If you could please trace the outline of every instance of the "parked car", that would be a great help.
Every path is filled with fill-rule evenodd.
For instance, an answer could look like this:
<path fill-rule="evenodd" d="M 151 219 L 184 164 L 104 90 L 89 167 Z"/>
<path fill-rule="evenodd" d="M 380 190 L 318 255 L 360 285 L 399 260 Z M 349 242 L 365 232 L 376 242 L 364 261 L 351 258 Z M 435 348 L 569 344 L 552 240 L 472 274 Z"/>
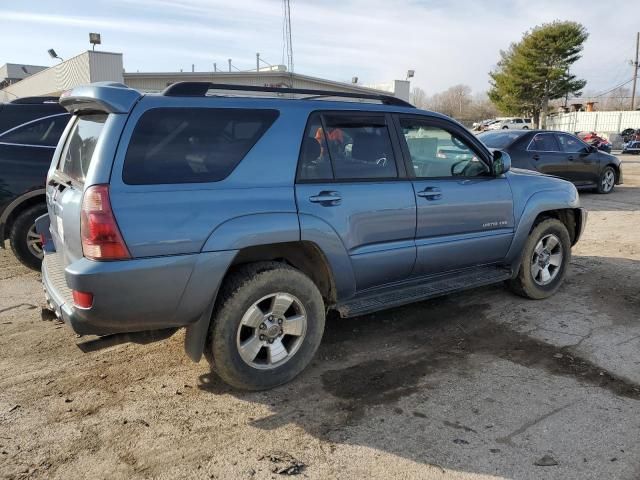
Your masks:
<path fill-rule="evenodd" d="M 579 132 L 575 135 L 586 143 L 593 146 L 602 151 L 606 153 L 611 153 L 612 148 L 612 144 L 608 140 L 594 132 Z"/>
<path fill-rule="evenodd" d="M 624 144 L 621 154 L 640 154 L 640 141 L 636 140 L 631 140 Z"/>
<path fill-rule="evenodd" d="M 620 134 L 624 143 L 627 143 L 631 141 L 636 140 L 640 141 L 640 129 L 629 128 L 625 128 Z"/>
<path fill-rule="evenodd" d="M 527 118 L 517 118 L 506 118 L 500 119 L 490 124 L 485 128 L 488 130 L 517 129 L 525 129 L 523 130 L 531 129 L 532 126 L 531 119 Z"/>
<path fill-rule="evenodd" d="M 15 100 L 10 103 L 0 104 L 0 241 L 0 246 L 4 247 L 4 241 L 8 239 L 15 255 L 26 266 L 39 270 L 42 258 L 42 248 L 40 238 L 35 231 L 34 220 L 46 212 L 45 193 L 45 180 L 55 147 L 70 117 L 67 111 L 59 105 L 58 98 L 46 97 L 31 97 Z"/>
<path fill-rule="evenodd" d="M 186 327 L 185 351 L 197 361 L 204 351 L 223 380 L 238 388 L 264 389 L 289 381 L 306 368 L 320 343 L 328 309 L 349 318 L 473 287 L 506 281 L 516 293 L 532 299 L 548 298 L 561 286 L 575 245 L 587 221 L 574 185 L 563 180 L 526 171 L 510 171 L 510 157 L 498 151 L 491 153 L 470 131 L 443 115 L 422 111 L 397 98 L 381 95 L 356 95 L 355 101 L 337 101 L 355 94 L 309 90 L 183 82 L 171 85 L 161 94 L 143 94 L 118 84 L 81 86 L 61 96 L 61 103 L 74 117 L 54 156 L 47 180 L 48 215 L 38 219 L 38 230 L 46 235 L 42 278 L 50 307 L 78 333 L 102 335 Z M 260 92 L 260 98 L 207 96 L 208 90 Z"/>
<path fill-rule="evenodd" d="M 500 149 L 507 152 L 511 156 L 513 166 L 556 176 L 571 181 L 579 188 L 595 189 L 600 193 L 610 193 L 616 185 L 623 183 L 622 162 L 616 157 L 585 143 L 576 136 L 565 132 L 533 130 L 533 131 L 486 132 L 477 136 L 487 147 Z"/>

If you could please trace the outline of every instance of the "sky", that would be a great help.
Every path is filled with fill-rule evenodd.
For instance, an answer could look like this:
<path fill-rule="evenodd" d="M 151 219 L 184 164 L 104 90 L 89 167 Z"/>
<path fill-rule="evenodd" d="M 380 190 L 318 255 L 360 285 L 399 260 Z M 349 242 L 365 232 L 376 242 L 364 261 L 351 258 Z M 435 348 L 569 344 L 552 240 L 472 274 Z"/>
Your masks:
<path fill-rule="evenodd" d="M 486 91 L 489 85 L 488 73 L 496 66 L 500 51 L 521 38 L 523 33 L 536 25 L 558 19 L 583 23 L 590 35 L 581 58 L 575 65 L 574 73 L 588 82 L 585 92 L 592 94 L 605 91 L 630 79 L 632 75 L 630 61 L 635 53 L 635 36 L 640 27 L 640 0 L 514 0 L 510 1 L 454 0 L 291 0 L 294 72 L 347 82 L 356 75 L 363 84 L 382 83 L 404 78 L 408 69 L 416 70 L 411 86 L 420 86 L 430 95 L 456 84 L 467 84 L 476 92 Z M 48 57 L 47 50 L 53 47 L 62 58 L 69 58 L 89 48 L 88 32 L 100 32 L 103 44 L 97 49 L 122 53 L 126 71 L 189 71 L 194 63 L 196 71 L 211 71 L 215 61 L 220 69 L 227 67 L 227 59 L 232 57 L 234 66 L 242 70 L 255 69 L 255 52 L 271 64 L 283 63 L 283 13 L 281 0 L 94 0 L 90 1 L 0 0 L 0 64 L 8 62 L 51 66 L 57 61 Z"/>

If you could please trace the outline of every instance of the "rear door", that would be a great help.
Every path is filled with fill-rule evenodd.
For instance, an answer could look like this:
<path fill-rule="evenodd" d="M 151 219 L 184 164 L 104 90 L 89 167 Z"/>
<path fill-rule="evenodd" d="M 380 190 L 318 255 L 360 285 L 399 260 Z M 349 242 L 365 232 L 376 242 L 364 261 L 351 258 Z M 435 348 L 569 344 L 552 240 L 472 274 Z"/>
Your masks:
<path fill-rule="evenodd" d="M 431 275 L 504 260 L 512 240 L 514 223 L 512 193 L 506 176 L 495 177 L 489 173 L 489 154 L 469 132 L 447 120 L 420 116 L 409 115 L 398 117 L 398 127 L 408 170 L 413 177 L 412 181 L 417 208 L 416 244 L 417 256 L 413 275 Z"/>
<path fill-rule="evenodd" d="M 414 241 L 416 222 L 416 205 L 411 182 L 406 179 L 399 149 L 390 127 L 391 117 L 382 113 L 360 112 L 325 112 L 312 114 L 309 119 L 302 144 L 296 187 L 296 197 L 299 214 L 315 217 L 329 225 L 341 239 L 351 261 L 356 280 L 356 289 L 361 290 L 410 277 L 416 255 Z"/>
<path fill-rule="evenodd" d="M 553 133 L 536 133 L 532 138 L 527 147 L 527 153 L 529 157 L 530 163 L 537 171 L 547 174 L 567 178 L 568 163 L 567 156 L 561 149 Z"/>
<path fill-rule="evenodd" d="M 578 185 L 585 185 L 597 182 L 598 178 L 598 152 L 591 153 L 589 146 L 577 137 L 569 134 L 555 133 L 564 156 L 566 164 L 566 170 L 565 177 L 571 181 Z"/>
<path fill-rule="evenodd" d="M 63 264 L 67 265 L 83 256 L 80 233 L 80 212 L 85 180 L 87 176 L 104 127 L 108 117 L 108 113 L 89 113 L 74 117 L 63 144 L 60 157 L 53 159 L 55 166 L 53 173 L 50 177 L 46 188 L 48 209 L 51 222 L 51 227 L 52 238 L 58 254 L 62 256 Z"/>

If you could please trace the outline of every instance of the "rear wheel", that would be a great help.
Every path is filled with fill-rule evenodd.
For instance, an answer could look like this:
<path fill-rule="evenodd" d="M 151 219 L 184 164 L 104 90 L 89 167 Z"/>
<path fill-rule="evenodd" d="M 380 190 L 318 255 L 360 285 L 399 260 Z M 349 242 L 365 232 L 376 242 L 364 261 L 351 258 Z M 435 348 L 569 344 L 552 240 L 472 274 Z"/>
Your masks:
<path fill-rule="evenodd" d="M 563 223 L 556 219 L 547 219 L 535 226 L 525 244 L 521 266 L 517 277 L 509 282 L 510 288 L 517 294 L 532 299 L 544 299 L 554 294 L 562 284 L 571 258 L 571 241 L 567 229 Z"/>
<path fill-rule="evenodd" d="M 219 302 L 215 310 L 210 329 L 208 355 L 214 369 L 225 382 L 237 388 L 256 390 L 271 388 L 289 381 L 299 374 L 310 362 L 320 344 L 324 330 L 325 312 L 323 299 L 315 284 L 303 273 L 287 265 L 276 262 L 265 262 L 246 266 L 230 275 L 222 289 Z"/>
<path fill-rule="evenodd" d="M 20 262 L 26 266 L 35 270 L 40 270 L 43 256 L 42 243 L 35 229 L 35 220 L 39 217 L 47 212 L 46 205 L 39 204 L 31 207 L 20 213 L 14 221 L 9 234 L 9 238 L 12 250 Z"/>
<path fill-rule="evenodd" d="M 616 178 L 616 172 L 612 166 L 606 166 L 601 173 L 598 183 L 598 187 L 597 189 L 598 193 L 605 194 L 611 193 L 614 189 Z"/>

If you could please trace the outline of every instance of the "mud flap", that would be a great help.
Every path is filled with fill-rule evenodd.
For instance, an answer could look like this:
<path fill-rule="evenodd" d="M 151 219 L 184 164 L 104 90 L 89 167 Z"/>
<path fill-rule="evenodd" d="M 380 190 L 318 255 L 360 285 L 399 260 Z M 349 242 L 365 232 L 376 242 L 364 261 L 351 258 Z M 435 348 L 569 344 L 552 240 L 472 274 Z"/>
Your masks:
<path fill-rule="evenodd" d="M 198 320 L 186 327 L 185 343 L 184 347 L 187 355 L 190 359 L 196 363 L 200 361 L 204 351 L 212 314 L 215 302 L 212 302 Z"/>

